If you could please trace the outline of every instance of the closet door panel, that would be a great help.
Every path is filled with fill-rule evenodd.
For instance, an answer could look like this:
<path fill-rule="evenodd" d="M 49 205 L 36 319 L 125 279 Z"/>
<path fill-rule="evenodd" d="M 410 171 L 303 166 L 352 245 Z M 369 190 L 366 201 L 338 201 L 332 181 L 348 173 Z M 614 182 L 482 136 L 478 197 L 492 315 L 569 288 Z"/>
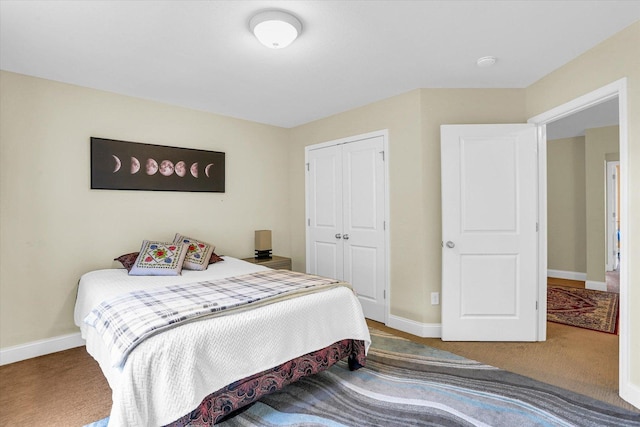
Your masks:
<path fill-rule="evenodd" d="M 309 174 L 307 183 L 309 224 L 308 223 L 309 251 L 308 273 L 343 280 L 343 267 L 344 249 L 342 243 L 342 236 L 343 220 L 342 169 L 341 150 L 339 145 L 310 151 L 308 155 L 308 162 Z"/>
<path fill-rule="evenodd" d="M 342 145 L 344 226 L 344 279 L 351 283 L 356 291 L 367 317 L 376 320 L 384 321 L 385 246 L 384 219 L 384 151 L 383 138 L 379 136 Z"/>

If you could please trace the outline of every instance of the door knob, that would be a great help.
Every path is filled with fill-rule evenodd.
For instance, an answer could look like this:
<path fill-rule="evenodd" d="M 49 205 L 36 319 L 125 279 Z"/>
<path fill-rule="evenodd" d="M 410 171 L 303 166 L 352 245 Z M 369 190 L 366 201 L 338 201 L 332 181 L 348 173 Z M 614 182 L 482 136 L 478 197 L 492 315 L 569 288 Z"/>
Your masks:
<path fill-rule="evenodd" d="M 348 234 L 344 234 L 343 237 L 344 240 L 348 240 L 349 239 L 349 235 Z"/>
<path fill-rule="evenodd" d="M 335 238 L 338 239 L 342 238 L 341 237 L 341 235 L 342 234 L 339 233 L 335 234 Z"/>
<path fill-rule="evenodd" d="M 454 248 L 455 246 L 454 242 L 450 241 L 447 241 L 446 246 L 449 248 Z"/>

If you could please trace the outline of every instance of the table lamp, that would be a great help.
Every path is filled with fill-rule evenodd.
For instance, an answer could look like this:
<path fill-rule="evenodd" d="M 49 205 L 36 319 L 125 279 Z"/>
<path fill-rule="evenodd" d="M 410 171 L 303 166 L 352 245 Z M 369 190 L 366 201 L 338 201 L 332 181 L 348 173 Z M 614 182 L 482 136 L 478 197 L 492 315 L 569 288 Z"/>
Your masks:
<path fill-rule="evenodd" d="M 271 230 L 255 230 L 255 259 L 268 259 L 272 257 L 271 250 L 272 252 L 272 234 Z"/>

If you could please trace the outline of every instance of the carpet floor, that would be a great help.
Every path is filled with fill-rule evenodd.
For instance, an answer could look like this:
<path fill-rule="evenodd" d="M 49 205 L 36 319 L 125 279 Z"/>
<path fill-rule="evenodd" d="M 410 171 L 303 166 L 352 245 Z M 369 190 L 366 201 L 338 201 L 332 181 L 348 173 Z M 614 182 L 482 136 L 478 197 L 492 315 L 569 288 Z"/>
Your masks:
<path fill-rule="evenodd" d="M 304 379 L 262 399 L 224 420 L 220 425 L 225 427 L 246 426 L 319 425 L 326 426 L 592 426 L 640 426 L 640 413 L 630 411 L 538 381 L 374 329 L 366 367 L 352 373 L 342 361 L 325 372 Z M 107 420 L 100 420 L 95 426 L 104 426 Z"/>
<path fill-rule="evenodd" d="M 614 334 L 617 332 L 619 309 L 619 294 L 594 290 L 560 286 L 554 286 L 547 287 L 547 320 L 553 322 Z"/>

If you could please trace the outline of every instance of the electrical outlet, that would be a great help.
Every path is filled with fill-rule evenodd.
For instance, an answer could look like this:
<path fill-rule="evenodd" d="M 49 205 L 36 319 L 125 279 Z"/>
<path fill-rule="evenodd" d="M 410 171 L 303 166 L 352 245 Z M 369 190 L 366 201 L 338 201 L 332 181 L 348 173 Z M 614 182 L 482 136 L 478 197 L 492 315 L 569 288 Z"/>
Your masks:
<path fill-rule="evenodd" d="M 432 292 L 431 295 L 431 304 L 434 305 L 439 305 L 439 292 Z"/>

